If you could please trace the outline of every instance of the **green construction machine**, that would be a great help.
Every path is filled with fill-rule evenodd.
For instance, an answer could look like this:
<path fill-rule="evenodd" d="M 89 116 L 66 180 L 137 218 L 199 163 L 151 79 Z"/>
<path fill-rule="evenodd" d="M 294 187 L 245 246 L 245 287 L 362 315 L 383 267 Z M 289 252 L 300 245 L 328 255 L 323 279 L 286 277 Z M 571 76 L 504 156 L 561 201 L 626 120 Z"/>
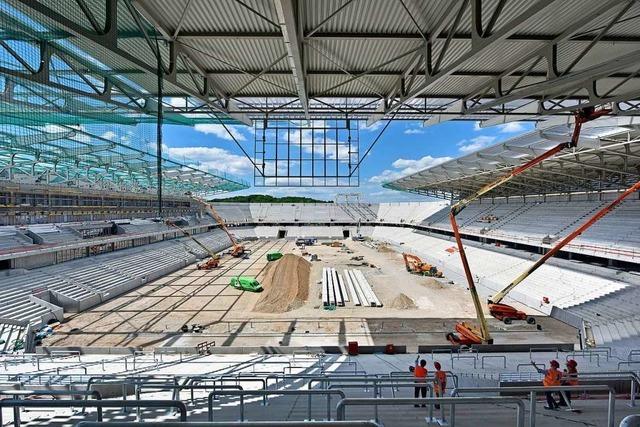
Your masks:
<path fill-rule="evenodd" d="M 255 278 L 243 276 L 239 276 L 231 278 L 230 282 L 230 286 L 240 290 L 254 292 L 262 292 L 263 290 L 261 285 Z"/>
<path fill-rule="evenodd" d="M 266 255 L 267 260 L 270 261 L 274 261 L 279 259 L 283 257 L 283 254 L 279 252 L 271 252 Z"/>

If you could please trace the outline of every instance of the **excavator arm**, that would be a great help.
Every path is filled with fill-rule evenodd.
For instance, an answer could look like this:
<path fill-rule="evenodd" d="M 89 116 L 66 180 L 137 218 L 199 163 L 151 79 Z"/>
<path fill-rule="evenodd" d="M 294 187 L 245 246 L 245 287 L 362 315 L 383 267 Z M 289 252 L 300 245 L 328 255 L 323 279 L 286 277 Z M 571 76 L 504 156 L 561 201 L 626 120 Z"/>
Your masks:
<path fill-rule="evenodd" d="M 575 112 L 575 127 L 570 141 L 561 143 L 524 164 L 513 169 L 507 174 L 486 185 L 471 195 L 460 200 L 451 207 L 449 218 L 460 255 L 469 289 L 471 294 L 479 325 L 479 331 L 463 322 L 455 327 L 459 333 L 461 328 L 465 333 L 460 334 L 467 337 L 469 342 L 482 343 L 493 343 L 480 299 L 475 285 L 461 237 L 456 218 L 458 214 L 472 202 L 492 190 L 508 182 L 517 176 L 567 148 L 577 147 L 581 130 L 582 124 L 607 114 L 611 111 L 607 109 L 596 110 L 592 107 L 588 107 Z"/>
<path fill-rule="evenodd" d="M 622 193 L 613 201 L 603 208 L 559 242 L 533 265 L 520 275 L 506 287 L 495 295 L 489 301 L 490 304 L 499 304 L 508 293 L 534 272 L 550 258 L 554 256 L 559 251 L 610 212 L 630 195 L 640 190 L 640 181 L 639 181 Z"/>

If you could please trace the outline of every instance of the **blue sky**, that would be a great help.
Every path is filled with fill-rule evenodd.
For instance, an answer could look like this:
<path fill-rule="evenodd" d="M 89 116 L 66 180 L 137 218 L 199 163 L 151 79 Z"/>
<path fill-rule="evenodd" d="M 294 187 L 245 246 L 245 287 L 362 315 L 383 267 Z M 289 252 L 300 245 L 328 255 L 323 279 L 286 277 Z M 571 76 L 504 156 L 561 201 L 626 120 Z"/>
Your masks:
<path fill-rule="evenodd" d="M 424 128 L 421 121 L 398 121 L 390 124 L 377 144 L 362 163 L 360 173 L 360 187 L 344 188 L 252 188 L 231 195 L 250 194 L 270 194 L 275 196 L 302 195 L 328 200 L 333 199 L 336 193 L 361 193 L 364 200 L 376 202 L 427 200 L 423 197 L 381 188 L 382 183 L 426 168 L 447 160 L 461 156 L 531 130 L 534 124 L 520 122 L 481 129 L 475 121 L 451 121 Z M 193 128 L 169 125 L 164 127 L 164 142 L 169 155 L 190 164 L 198 163 L 200 168 L 222 170 L 243 178 L 253 184 L 252 165 L 219 124 L 200 124 Z M 361 121 L 360 152 L 364 153 L 386 122 L 382 121 L 369 128 L 365 128 Z M 231 126 L 231 130 L 246 150 L 253 155 L 253 129 L 245 126 Z"/>

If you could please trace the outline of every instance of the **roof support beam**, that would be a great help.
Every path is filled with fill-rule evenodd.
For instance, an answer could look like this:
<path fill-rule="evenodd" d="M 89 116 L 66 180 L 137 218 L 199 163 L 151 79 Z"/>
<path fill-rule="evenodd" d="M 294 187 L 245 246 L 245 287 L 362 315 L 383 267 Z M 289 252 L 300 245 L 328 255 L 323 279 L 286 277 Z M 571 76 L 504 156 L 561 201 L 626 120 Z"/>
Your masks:
<path fill-rule="evenodd" d="M 301 26 L 296 18 L 297 9 L 294 4 L 294 0 L 275 0 L 275 3 L 284 42 L 287 49 L 290 66 L 293 74 L 299 99 L 306 118 L 310 120 L 309 109 L 308 94 L 306 84 L 306 80 L 305 69 L 303 65 L 303 56 L 302 39 L 300 36 L 301 30 Z"/>

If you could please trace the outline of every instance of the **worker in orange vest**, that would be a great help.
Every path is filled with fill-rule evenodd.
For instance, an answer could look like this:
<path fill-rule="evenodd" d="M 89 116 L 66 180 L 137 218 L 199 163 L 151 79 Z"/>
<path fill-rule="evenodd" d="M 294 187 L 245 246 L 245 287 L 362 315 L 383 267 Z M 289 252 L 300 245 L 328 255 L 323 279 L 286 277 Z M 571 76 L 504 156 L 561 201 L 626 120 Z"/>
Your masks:
<path fill-rule="evenodd" d="M 435 395 L 438 397 L 444 396 L 445 391 L 447 382 L 447 377 L 445 372 L 441 370 L 441 364 L 437 361 L 433 363 L 436 370 L 434 377 L 434 387 Z M 440 410 L 440 405 L 436 403 L 435 408 Z"/>
<path fill-rule="evenodd" d="M 550 360 L 550 368 L 545 370 L 538 367 L 532 360 L 531 363 L 534 367 L 539 373 L 544 374 L 543 381 L 543 386 L 548 387 L 561 386 L 562 372 L 559 370 L 560 366 L 559 362 L 555 360 Z M 553 397 L 553 393 L 549 391 L 550 392 L 545 392 L 547 402 L 547 406 L 544 408 L 553 410 L 558 409 L 558 404 Z"/>
<path fill-rule="evenodd" d="M 574 386 L 578 385 L 578 378 L 577 363 L 574 359 L 569 359 L 566 364 L 566 368 L 563 373 L 563 377 L 562 381 L 564 385 L 569 385 Z M 560 394 L 560 399 L 559 406 L 569 406 L 571 403 L 571 391 L 566 391 Z M 566 396 L 566 402 L 564 397 L 564 396 Z"/>
<path fill-rule="evenodd" d="M 426 360 L 420 360 L 420 355 L 418 355 L 415 361 L 413 371 L 415 379 L 417 384 L 423 384 L 419 386 L 416 385 L 414 391 L 414 397 L 418 398 L 420 393 L 424 399 L 426 397 L 426 390 L 427 392 L 426 383 L 427 372 L 426 365 Z M 414 407 L 418 407 L 419 405 L 415 403 Z M 422 407 L 427 407 L 423 403 Z"/>

